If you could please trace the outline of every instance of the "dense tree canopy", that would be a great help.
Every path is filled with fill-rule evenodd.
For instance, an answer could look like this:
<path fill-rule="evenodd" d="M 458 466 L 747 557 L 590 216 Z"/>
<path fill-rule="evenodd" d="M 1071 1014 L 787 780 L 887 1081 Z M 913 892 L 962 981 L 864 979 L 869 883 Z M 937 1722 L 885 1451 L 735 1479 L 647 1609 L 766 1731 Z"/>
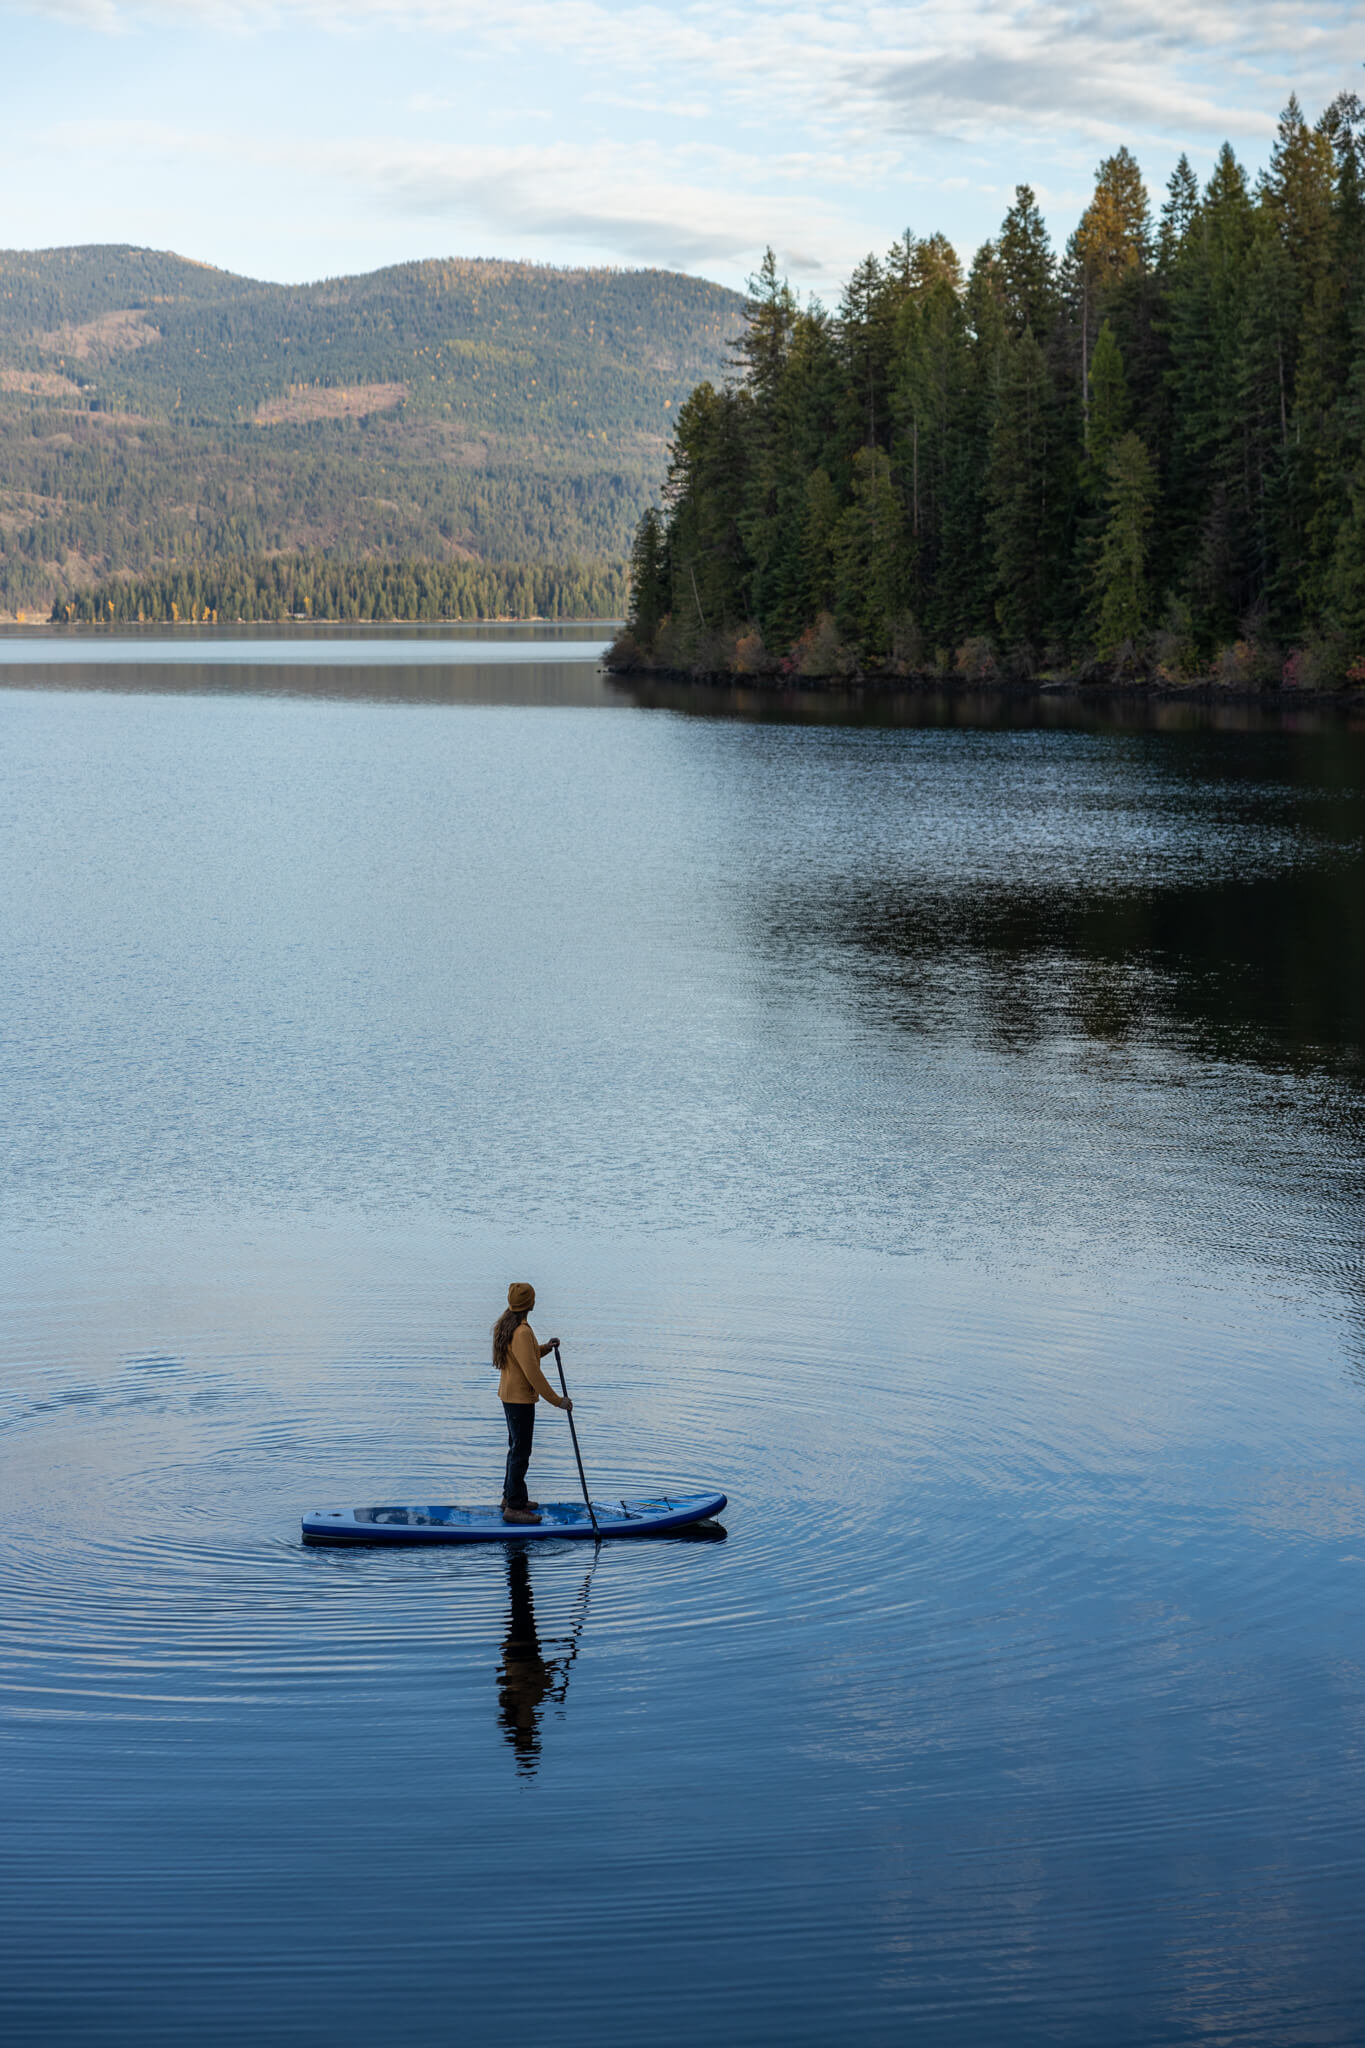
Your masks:
<path fill-rule="evenodd" d="M 1313 125 L 1291 98 L 1265 172 L 1255 183 L 1225 147 L 1203 189 L 1182 157 L 1156 221 L 1135 158 L 1122 149 L 1099 165 L 1093 196 L 1060 256 L 1026 185 L 965 278 L 943 237 L 904 240 L 857 266 L 835 313 L 798 305 L 770 259 L 753 285 L 737 377 L 696 389 L 678 415 L 663 519 L 650 524 L 624 656 L 692 669 L 997 664 L 1020 674 L 1099 658 L 1194 674 L 1218 659 L 1249 679 L 1365 680 L 1365 109 L 1345 94 Z"/>

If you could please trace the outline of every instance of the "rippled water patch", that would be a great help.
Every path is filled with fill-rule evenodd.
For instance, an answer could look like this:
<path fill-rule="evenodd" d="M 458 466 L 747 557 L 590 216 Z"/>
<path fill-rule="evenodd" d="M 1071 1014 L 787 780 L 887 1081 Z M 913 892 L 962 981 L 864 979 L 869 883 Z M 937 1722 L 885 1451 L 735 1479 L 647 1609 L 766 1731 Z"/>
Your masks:
<path fill-rule="evenodd" d="M 9 1149 L 0 1220 L 0 1745 L 4 1838 L 0 2021 L 17 2042 L 480 2041 L 550 2024 L 570 2042 L 1263 2043 L 1354 2043 L 1360 2032 L 1365 1347 L 1361 1346 L 1357 774 L 1349 748 L 1286 735 L 780 727 L 643 710 L 548 673 L 472 701 L 0 692 L 0 1059 Z M 486 1332 L 510 1276 L 535 1278 L 541 1334 L 561 1334 L 594 1493 L 723 1485 L 724 1533 L 636 1546 L 395 1554 L 305 1549 L 297 1518 L 322 1502 L 493 1498 L 503 1450 Z M 540 1498 L 572 1498 L 578 1480 L 561 1417 L 541 1415 L 532 1480 Z"/>

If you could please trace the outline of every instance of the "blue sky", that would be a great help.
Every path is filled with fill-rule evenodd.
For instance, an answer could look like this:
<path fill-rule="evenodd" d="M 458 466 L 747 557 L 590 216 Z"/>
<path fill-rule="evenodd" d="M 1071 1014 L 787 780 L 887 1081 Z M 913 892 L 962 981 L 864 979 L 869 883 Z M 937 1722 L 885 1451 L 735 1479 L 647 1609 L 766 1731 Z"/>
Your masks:
<path fill-rule="evenodd" d="M 831 296 L 854 260 L 903 231 L 945 230 L 965 255 L 994 230 L 1019 180 L 1033 184 L 1059 241 L 1085 202 L 1096 161 L 1122 141 L 1136 151 L 1156 199 L 1182 146 L 1203 174 L 1225 137 L 1253 167 L 1265 161 L 1278 111 L 1293 88 L 1313 115 L 1342 88 L 1365 90 L 1365 15 L 1344 0 L 1309 7 L 1255 0 L 1124 0 L 1100 8 L 1052 1 L 922 0 L 890 7 L 863 0 L 677 0 L 666 6 L 619 0 L 93 0 L 0 0 L 9 91 L 0 186 L 0 243 L 14 248 L 109 240 L 164 247 L 248 274 L 294 282 L 431 254 L 676 267 L 739 285 L 770 240 L 797 285 Z"/>

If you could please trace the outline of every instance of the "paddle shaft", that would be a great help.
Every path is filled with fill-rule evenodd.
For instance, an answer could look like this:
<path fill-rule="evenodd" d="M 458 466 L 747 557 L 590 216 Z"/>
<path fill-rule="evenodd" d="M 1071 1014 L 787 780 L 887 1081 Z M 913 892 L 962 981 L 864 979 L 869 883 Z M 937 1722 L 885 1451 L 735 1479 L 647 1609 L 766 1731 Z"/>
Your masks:
<path fill-rule="evenodd" d="M 572 1411 L 568 1410 L 567 1415 L 584 1498 L 593 1528 L 596 1533 L 599 1527 L 589 1495 Z M 567 1402 L 568 1399 L 567 1386 L 558 1344 L 553 1345 L 562 1391 Z"/>

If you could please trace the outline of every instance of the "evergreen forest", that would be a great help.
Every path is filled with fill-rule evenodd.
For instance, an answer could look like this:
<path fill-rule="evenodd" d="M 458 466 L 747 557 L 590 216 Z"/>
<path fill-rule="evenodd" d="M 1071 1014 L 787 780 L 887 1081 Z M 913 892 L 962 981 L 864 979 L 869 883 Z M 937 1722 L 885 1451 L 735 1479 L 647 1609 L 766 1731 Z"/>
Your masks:
<path fill-rule="evenodd" d="M 431 560 L 350 560 L 317 552 L 239 559 L 168 569 L 136 579 L 114 578 L 55 605 L 54 620 L 113 625 L 144 622 L 197 623 L 307 619 L 342 621 L 417 621 L 513 619 L 620 618 L 628 592 L 624 565 L 570 563 L 556 566 Z"/>
<path fill-rule="evenodd" d="M 612 656 L 616 665 L 706 673 L 949 672 L 972 679 L 1048 674 L 1214 681 L 1245 687 L 1365 684 L 1365 107 L 1346 93 L 1313 122 L 1291 98 L 1263 172 L 1254 178 L 1226 145 L 1202 184 L 1183 155 L 1155 214 L 1137 162 L 1125 147 L 1099 164 L 1093 194 L 1064 248 L 1053 247 L 1032 190 L 1021 184 L 999 230 L 965 269 L 944 236 L 910 236 L 856 267 L 835 310 L 797 301 L 770 254 L 752 288 L 730 378 L 701 383 L 678 414 L 663 509 L 644 513 L 633 546 L 630 621 Z"/>
<path fill-rule="evenodd" d="M 0 612 L 92 616 L 152 616 L 170 589 L 230 616 L 236 599 L 274 588 L 262 562 L 289 557 L 283 580 L 300 596 L 345 588 L 357 604 L 386 602 L 408 568 L 431 589 L 443 564 L 463 598 L 555 570 L 554 589 L 618 588 L 633 530 L 663 471 L 672 420 L 699 379 L 722 375 L 744 300 L 707 281 L 661 271 L 568 270 L 493 261 L 427 261 L 299 288 L 256 282 L 161 252 L 105 246 L 0 253 Z M 351 575 L 319 578 L 321 558 Z M 371 571 L 386 564 L 383 591 Z"/>

